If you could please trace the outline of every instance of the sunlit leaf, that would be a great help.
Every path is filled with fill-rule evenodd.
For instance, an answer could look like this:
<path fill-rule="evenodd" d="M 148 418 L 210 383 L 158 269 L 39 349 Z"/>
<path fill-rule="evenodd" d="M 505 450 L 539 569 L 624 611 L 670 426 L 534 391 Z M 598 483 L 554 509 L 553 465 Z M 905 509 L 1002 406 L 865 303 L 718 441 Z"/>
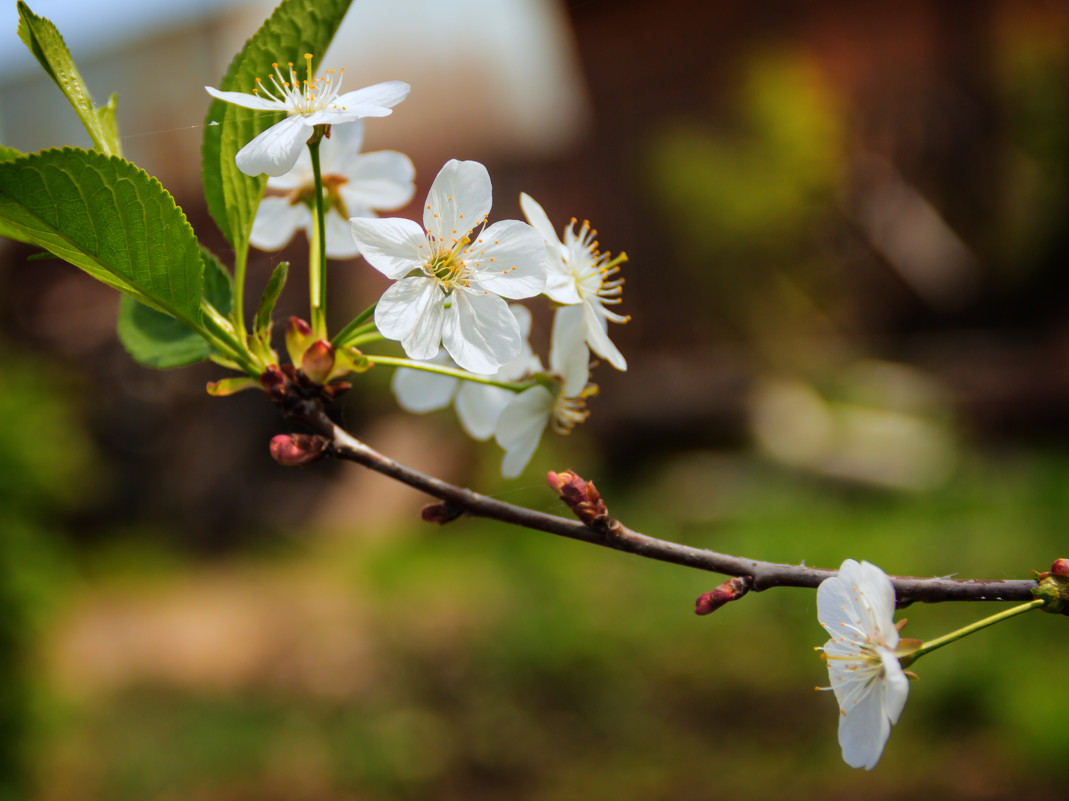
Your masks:
<path fill-rule="evenodd" d="M 29 240 L 13 228 L 0 221 L 0 237 L 11 239 L 22 242 L 29 243 Z M 16 149 L 0 145 L 0 162 L 11 161 L 23 155 Z"/>
<path fill-rule="evenodd" d="M 204 268 L 197 239 L 183 212 L 159 182 L 128 161 L 91 151 L 68 149 L 46 151 L 0 162 L 0 224 L 14 230 L 23 239 L 88 272 L 91 276 L 191 325 L 199 326 Z"/>
<path fill-rule="evenodd" d="M 115 117 L 116 96 L 112 95 L 106 106 L 99 108 L 95 107 L 89 92 L 60 33 L 52 22 L 33 13 L 25 3 L 20 0 L 17 4 L 19 16 L 18 34 L 47 73 L 57 85 L 70 103 L 85 127 L 96 149 L 108 155 L 122 155 Z"/>

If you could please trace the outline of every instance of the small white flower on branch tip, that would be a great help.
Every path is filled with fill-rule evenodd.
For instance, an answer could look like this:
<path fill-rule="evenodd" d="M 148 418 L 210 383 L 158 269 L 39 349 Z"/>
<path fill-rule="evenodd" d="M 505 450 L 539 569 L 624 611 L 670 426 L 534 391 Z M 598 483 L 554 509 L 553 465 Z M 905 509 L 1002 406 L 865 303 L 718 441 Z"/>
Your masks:
<path fill-rule="evenodd" d="M 881 569 L 869 563 L 849 559 L 844 561 L 837 575 L 822 582 L 817 591 L 818 620 L 831 637 L 822 648 L 829 672 L 830 682 L 841 711 L 838 736 L 844 761 L 851 766 L 871 770 L 879 760 L 893 724 L 897 723 L 908 696 L 908 679 L 895 652 L 899 642 L 899 632 L 894 623 L 895 595 L 891 581 Z"/>
<path fill-rule="evenodd" d="M 360 255 L 352 236 L 349 219 L 353 217 L 375 217 L 378 210 L 394 210 L 407 204 L 413 198 L 415 169 L 408 156 L 396 151 L 360 152 L 364 133 L 362 120 L 335 130 L 331 138 L 322 140 L 320 158 L 325 207 L 326 255 L 333 259 L 349 259 Z M 276 251 L 287 245 L 297 231 L 303 229 L 311 236 L 314 224 L 314 183 L 311 156 L 304 148 L 293 167 L 284 175 L 267 179 L 267 192 L 257 211 L 250 237 L 250 243 L 261 250 Z"/>
<path fill-rule="evenodd" d="M 492 437 L 498 418 L 515 394 L 509 390 L 418 369 L 398 368 L 392 377 L 391 387 L 400 406 L 408 412 L 423 413 L 444 408 L 453 403 L 462 426 L 467 434 L 474 439 L 482 441 Z M 520 327 L 523 343 L 520 354 L 512 361 L 500 368 L 492 377 L 503 382 L 517 381 L 542 369 L 542 365 L 531 349 L 528 340 L 531 327 L 531 313 L 525 307 L 515 304 L 509 306 Z M 454 366 L 446 351 L 441 351 L 430 362 L 446 366 Z"/>
<path fill-rule="evenodd" d="M 243 173 L 253 176 L 263 174 L 274 177 L 282 176 L 291 169 L 317 125 L 336 125 L 353 122 L 363 117 L 382 117 L 392 113 L 392 107 L 404 100 L 410 92 L 410 85 L 400 81 L 383 82 L 340 95 L 343 69 L 338 71 L 328 70 L 318 78 L 312 77 L 312 55 L 305 53 L 307 78 L 298 79 L 291 62 L 288 66 L 288 79 L 277 63 L 273 65 L 275 74 L 270 76 L 270 87 L 258 78 L 252 93 L 219 90 L 205 86 L 209 94 L 219 100 L 254 110 L 286 113 L 286 118 L 264 131 L 243 147 L 236 155 L 237 166 Z"/>
<path fill-rule="evenodd" d="M 589 383 L 589 350 L 582 338 L 568 341 L 570 347 L 551 352 L 549 384 L 553 389 L 544 384 L 534 386 L 515 396 L 500 413 L 494 431 L 495 440 L 506 452 L 502 462 L 502 475 L 507 478 L 514 478 L 520 475 L 531 459 L 548 424 L 558 433 L 567 434 L 590 415 L 585 400 L 597 393 L 597 386 Z"/>
<path fill-rule="evenodd" d="M 543 237 L 547 244 L 547 281 L 545 294 L 562 306 L 558 309 L 555 331 L 567 332 L 566 340 L 570 339 L 572 330 L 581 330 L 590 349 L 605 359 L 618 370 L 627 370 L 626 360 L 607 335 L 607 322 L 625 323 L 631 318 L 609 311 L 605 306 L 620 303 L 623 279 L 615 277 L 619 271 L 619 264 L 627 260 L 625 253 L 613 258 L 607 253 L 601 253 L 595 240 L 596 233 L 585 220 L 577 233 L 575 218 L 563 231 L 563 239 L 558 237 L 543 207 L 525 193 L 520 194 L 521 207 L 528 221 Z M 555 334 L 551 344 L 553 350 L 569 346 L 559 343 Z"/>
<path fill-rule="evenodd" d="M 479 375 L 491 375 L 520 355 L 523 341 L 519 325 L 503 299 L 521 299 L 541 294 L 545 285 L 545 245 L 540 235 L 528 224 L 514 220 L 501 221 L 477 231 L 485 223 L 492 204 L 492 186 L 486 168 L 478 162 L 449 160 L 431 185 L 423 215 L 424 225 L 402 218 L 350 220 L 352 233 L 362 256 L 370 265 L 395 281 L 376 304 L 375 323 L 382 336 L 400 342 L 409 358 L 421 360 L 433 359 L 442 345 L 459 367 Z"/>

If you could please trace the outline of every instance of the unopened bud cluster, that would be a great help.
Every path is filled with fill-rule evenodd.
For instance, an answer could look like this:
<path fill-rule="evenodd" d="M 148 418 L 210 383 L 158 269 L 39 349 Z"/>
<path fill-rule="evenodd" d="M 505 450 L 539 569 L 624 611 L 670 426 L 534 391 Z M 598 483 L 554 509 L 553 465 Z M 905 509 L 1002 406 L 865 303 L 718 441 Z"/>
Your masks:
<path fill-rule="evenodd" d="M 1069 615 L 1069 559 L 1063 558 L 1058 558 L 1053 563 L 1050 571 L 1034 574 L 1038 585 L 1033 591 L 1033 595 L 1037 598 L 1045 601 L 1044 611 Z"/>

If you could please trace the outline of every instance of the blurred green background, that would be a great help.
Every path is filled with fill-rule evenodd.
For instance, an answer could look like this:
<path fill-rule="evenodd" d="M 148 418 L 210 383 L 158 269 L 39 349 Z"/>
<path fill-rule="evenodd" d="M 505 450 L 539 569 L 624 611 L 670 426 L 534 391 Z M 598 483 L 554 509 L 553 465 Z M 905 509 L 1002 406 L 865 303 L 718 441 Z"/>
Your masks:
<path fill-rule="evenodd" d="M 208 366 L 156 374 L 131 364 L 113 336 L 114 294 L 68 268 L 7 245 L 0 267 L 0 799 L 643 799 L 925 797 L 1062 799 L 1069 774 L 1065 671 L 1069 650 L 1063 618 L 1036 614 L 984 632 L 920 662 L 905 713 L 872 774 L 845 768 L 834 737 L 838 714 L 814 647 L 822 642 L 813 593 L 792 589 L 752 595 L 704 619 L 691 606 L 719 577 L 482 521 L 421 524 L 417 494 L 347 464 L 284 470 L 269 459 L 266 442 L 285 425 L 259 396 L 209 399 L 201 389 L 220 372 Z M 881 7 L 824 2 L 708 3 L 685 0 L 516 3 L 442 2 L 457 19 L 538 10 L 543 39 L 526 25 L 527 72 L 578 90 L 581 111 L 558 123 L 552 145 L 500 134 L 490 108 L 418 106 L 422 86 L 405 65 L 430 63 L 400 46 L 388 77 L 413 81 L 413 109 L 368 128 L 376 147 L 401 147 L 418 165 L 417 203 L 446 156 L 485 160 L 495 181 L 495 218 L 515 217 L 521 189 L 538 198 L 554 221 L 590 218 L 607 250 L 628 253 L 623 311 L 634 319 L 611 332 L 630 362 L 626 375 L 600 366 L 590 422 L 565 439 L 549 435 L 522 479 L 501 481 L 496 446 L 466 441 L 451 414 L 403 416 L 388 395 L 388 374 L 370 373 L 336 411 L 352 431 L 396 459 L 516 503 L 563 512 L 543 481 L 545 470 L 570 467 L 596 482 L 617 518 L 655 536 L 755 558 L 833 566 L 849 555 L 894 573 L 1022 578 L 1066 553 L 1069 504 L 1069 11 L 1046 2 L 910 2 Z M 174 171 L 175 152 L 195 152 L 199 130 L 162 131 L 120 100 L 120 121 L 131 157 L 165 179 L 203 237 L 225 253 L 199 198 L 195 170 Z M 151 65 L 149 54 L 186 48 L 226 66 L 226 17 L 129 42 L 126 63 Z M 336 324 L 374 299 L 385 283 L 359 262 L 332 267 Z M 995 610 L 993 605 L 912 606 L 906 636 L 931 638 Z M 30 150 L 12 119 L 20 96 L 0 86 L 6 144 Z M 106 97 L 118 70 L 100 58 L 83 66 L 93 92 Z M 280 258 L 303 261 L 303 242 L 251 264 L 254 286 Z M 358 1 L 356 21 L 401 11 Z M 536 311 L 535 340 L 545 345 L 550 317 Z M 299 279 L 282 302 L 302 314 Z M 36 103 L 62 105 L 41 83 Z M 194 124 L 208 103 L 190 94 Z M 63 9 L 36 8 L 63 26 Z"/>

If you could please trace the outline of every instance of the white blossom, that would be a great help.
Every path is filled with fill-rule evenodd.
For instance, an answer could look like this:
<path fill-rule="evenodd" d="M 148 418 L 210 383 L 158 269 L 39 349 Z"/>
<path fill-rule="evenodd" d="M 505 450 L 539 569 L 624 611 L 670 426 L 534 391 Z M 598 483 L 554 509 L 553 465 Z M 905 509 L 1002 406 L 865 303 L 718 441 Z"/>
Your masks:
<path fill-rule="evenodd" d="M 871 770 L 879 760 L 893 724 L 898 721 L 908 695 L 908 682 L 895 651 L 899 643 L 899 633 L 894 624 L 895 596 L 893 585 L 887 575 L 874 565 L 849 559 L 844 561 L 837 575 L 819 584 L 817 595 L 818 620 L 831 637 L 823 647 L 831 685 L 841 711 L 838 737 L 844 761 L 852 767 L 862 767 Z"/>
<path fill-rule="evenodd" d="M 334 129 L 332 136 L 321 143 L 320 158 L 325 210 L 326 254 L 331 259 L 349 259 L 360 254 L 352 237 L 349 219 L 353 217 L 376 217 L 376 210 L 394 210 L 407 204 L 415 193 L 414 166 L 408 157 L 396 151 L 360 152 L 363 139 L 363 122 L 357 122 Z M 314 223 L 314 184 L 311 157 L 307 149 L 303 149 L 293 167 L 285 175 L 267 179 L 267 192 L 257 211 L 250 237 L 250 243 L 261 250 L 272 251 L 282 249 L 301 228 L 311 237 Z"/>
<path fill-rule="evenodd" d="M 577 233 L 575 218 L 563 230 L 563 238 L 558 237 L 542 206 L 525 193 L 520 196 L 521 207 L 528 221 L 543 237 L 547 244 L 547 281 L 545 294 L 562 306 L 558 309 L 554 329 L 561 337 L 553 336 L 551 350 L 566 350 L 575 334 L 581 332 L 590 349 L 605 359 L 618 370 L 626 370 L 626 360 L 607 334 L 607 322 L 625 323 L 629 318 L 610 311 L 606 306 L 619 303 L 624 279 L 616 277 L 620 263 L 627 260 L 623 254 L 614 259 L 599 250 L 595 232 L 585 220 Z"/>
<path fill-rule="evenodd" d="M 453 402 L 462 427 L 475 440 L 488 440 L 492 435 L 501 412 L 516 394 L 507 389 L 459 379 L 455 377 L 417 369 L 398 368 L 392 378 L 391 387 L 400 406 L 408 412 L 423 413 L 444 408 Z M 531 313 L 525 307 L 514 304 L 509 307 L 519 324 L 523 343 L 520 354 L 511 362 L 503 366 L 491 377 L 501 382 L 514 382 L 542 369 L 541 361 L 533 354 L 528 341 L 531 325 Z M 444 350 L 429 361 L 444 366 L 454 366 L 453 362 Z"/>
<path fill-rule="evenodd" d="M 557 433 L 566 434 L 589 416 L 585 399 L 597 393 L 597 387 L 589 382 L 589 350 L 582 338 L 562 339 L 564 346 L 550 353 L 550 372 L 545 381 L 515 396 L 500 413 L 494 432 L 495 440 L 506 452 L 502 462 L 502 475 L 508 479 L 520 475 L 536 450 L 546 426 L 550 424 Z"/>
<path fill-rule="evenodd" d="M 302 80 L 297 77 L 291 62 L 288 66 L 288 80 L 276 62 L 268 87 L 258 77 L 252 93 L 219 90 L 205 86 L 209 94 L 222 101 L 255 110 L 286 113 L 286 118 L 264 131 L 243 147 L 236 155 L 237 166 L 244 174 L 256 176 L 263 173 L 275 177 L 282 176 L 293 167 L 301 151 L 317 125 L 336 125 L 352 122 L 364 117 L 382 117 L 392 113 L 392 107 L 404 100 L 410 92 L 410 85 L 400 81 L 383 82 L 340 95 L 343 71 L 328 70 L 319 78 L 312 77 L 312 54 L 305 53 L 307 78 Z"/>
<path fill-rule="evenodd" d="M 503 298 L 519 299 L 540 295 L 545 285 L 545 246 L 537 231 L 525 223 L 509 219 L 483 228 L 492 204 L 491 182 L 485 166 L 477 162 L 449 160 L 433 182 L 423 211 L 424 226 L 402 218 L 377 219 L 359 218 L 351 220 L 352 234 L 367 263 L 397 282 L 388 288 L 376 305 L 374 321 L 381 335 L 400 342 L 409 358 L 423 360 L 435 357 L 441 344 L 458 366 L 476 374 L 490 375 L 520 355 L 523 341 L 518 323 Z"/>

